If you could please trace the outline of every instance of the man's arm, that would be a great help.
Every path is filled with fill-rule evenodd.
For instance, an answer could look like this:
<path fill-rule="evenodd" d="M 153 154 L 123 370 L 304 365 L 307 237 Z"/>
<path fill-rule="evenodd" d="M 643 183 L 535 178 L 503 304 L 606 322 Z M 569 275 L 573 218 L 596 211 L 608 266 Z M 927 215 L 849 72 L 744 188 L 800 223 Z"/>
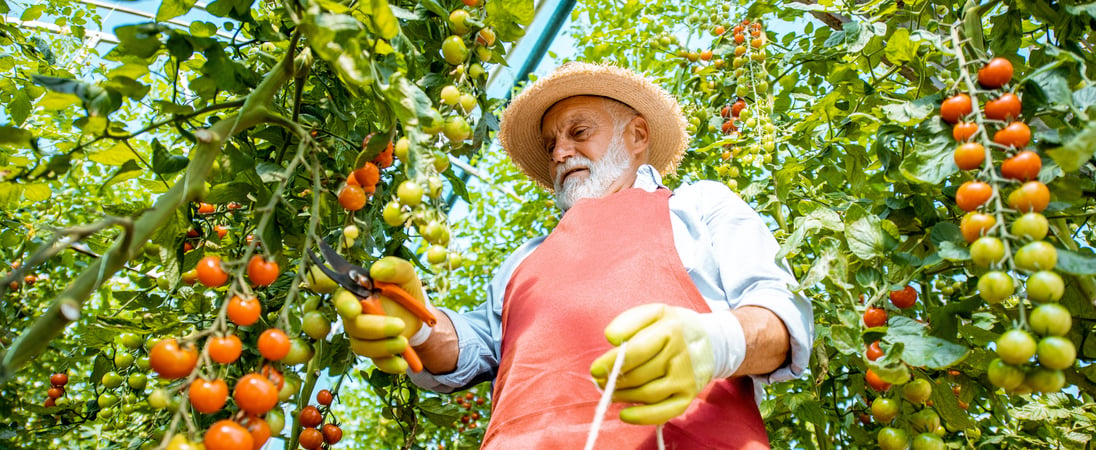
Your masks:
<path fill-rule="evenodd" d="M 769 309 L 755 306 L 745 306 L 737 309 L 733 312 L 741 324 L 746 343 L 746 354 L 743 362 L 733 376 L 740 376 L 772 373 L 786 362 L 790 348 L 789 334 L 783 321 Z"/>

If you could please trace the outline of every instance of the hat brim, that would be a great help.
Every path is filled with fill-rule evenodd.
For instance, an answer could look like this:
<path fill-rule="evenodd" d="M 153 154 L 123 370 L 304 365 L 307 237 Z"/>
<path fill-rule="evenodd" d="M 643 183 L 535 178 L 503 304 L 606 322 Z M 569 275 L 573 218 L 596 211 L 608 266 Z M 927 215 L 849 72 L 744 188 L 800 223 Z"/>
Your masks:
<path fill-rule="evenodd" d="M 688 145 L 686 122 L 678 102 L 666 91 L 646 78 L 628 70 L 613 66 L 574 62 L 565 64 L 549 75 L 534 82 L 512 101 L 502 115 L 499 136 L 501 144 L 518 167 L 527 175 L 549 191 L 553 191 L 553 181 L 548 168 L 549 162 L 541 135 L 541 121 L 546 111 L 561 100 L 576 96 L 600 96 L 614 99 L 630 106 L 642 115 L 648 123 L 649 139 L 648 163 L 663 174 L 675 170 Z"/>

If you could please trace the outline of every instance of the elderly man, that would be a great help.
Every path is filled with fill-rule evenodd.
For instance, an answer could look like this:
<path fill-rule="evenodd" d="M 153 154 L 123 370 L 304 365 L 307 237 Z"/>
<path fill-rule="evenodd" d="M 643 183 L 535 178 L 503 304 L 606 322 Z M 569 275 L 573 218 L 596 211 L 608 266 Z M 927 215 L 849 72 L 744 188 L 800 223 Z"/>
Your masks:
<path fill-rule="evenodd" d="M 671 191 L 662 185 L 660 175 L 674 169 L 688 145 L 684 119 L 677 101 L 647 79 L 620 68 L 571 62 L 531 85 L 508 106 L 501 123 L 500 141 L 515 163 L 534 180 L 553 191 L 564 215 L 552 234 L 529 241 L 508 258 L 484 293 L 486 303 L 466 314 L 438 308 L 438 324 L 421 328 L 408 340 L 398 336 L 406 324 L 395 318 L 362 320 L 347 326 L 356 352 L 373 358 L 383 367 L 406 368 L 395 356 L 412 344 L 427 370 L 410 374 L 416 385 L 447 393 L 494 379 L 493 409 L 483 448 L 580 448 L 590 430 L 599 398 L 621 347 L 625 351 L 609 417 L 598 431 L 601 448 L 654 448 L 657 436 L 653 424 L 662 424 L 667 448 L 768 448 L 767 435 L 757 407 L 759 384 L 798 377 L 807 366 L 812 337 L 811 304 L 788 290 L 794 279 L 774 257 L 779 247 L 758 214 L 721 183 L 703 181 Z M 415 285 L 418 279 L 385 280 Z"/>

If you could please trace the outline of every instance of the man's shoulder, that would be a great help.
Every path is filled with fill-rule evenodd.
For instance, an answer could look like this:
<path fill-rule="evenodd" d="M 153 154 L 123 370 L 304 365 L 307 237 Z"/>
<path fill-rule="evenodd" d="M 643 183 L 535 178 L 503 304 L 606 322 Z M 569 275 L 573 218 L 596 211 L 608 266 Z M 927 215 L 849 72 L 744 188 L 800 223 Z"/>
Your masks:
<path fill-rule="evenodd" d="M 700 180 L 691 183 L 683 184 L 674 189 L 674 197 L 700 205 L 728 201 L 741 201 L 740 197 L 728 187 L 722 183 L 710 180 Z"/>

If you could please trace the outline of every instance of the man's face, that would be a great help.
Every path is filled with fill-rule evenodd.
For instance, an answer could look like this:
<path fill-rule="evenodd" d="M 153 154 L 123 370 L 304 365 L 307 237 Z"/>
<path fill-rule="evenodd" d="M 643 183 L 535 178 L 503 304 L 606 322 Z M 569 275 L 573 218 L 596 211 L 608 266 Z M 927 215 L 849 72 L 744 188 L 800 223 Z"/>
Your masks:
<path fill-rule="evenodd" d="M 549 172 L 553 178 L 557 204 L 563 211 L 568 209 L 580 198 L 598 198 L 621 189 L 626 182 L 626 176 L 634 160 L 625 147 L 623 141 L 623 127 L 617 131 L 612 115 L 605 105 L 606 100 L 598 97 L 581 96 L 568 98 L 556 104 L 546 112 L 542 120 L 542 135 L 549 158 Z"/>

